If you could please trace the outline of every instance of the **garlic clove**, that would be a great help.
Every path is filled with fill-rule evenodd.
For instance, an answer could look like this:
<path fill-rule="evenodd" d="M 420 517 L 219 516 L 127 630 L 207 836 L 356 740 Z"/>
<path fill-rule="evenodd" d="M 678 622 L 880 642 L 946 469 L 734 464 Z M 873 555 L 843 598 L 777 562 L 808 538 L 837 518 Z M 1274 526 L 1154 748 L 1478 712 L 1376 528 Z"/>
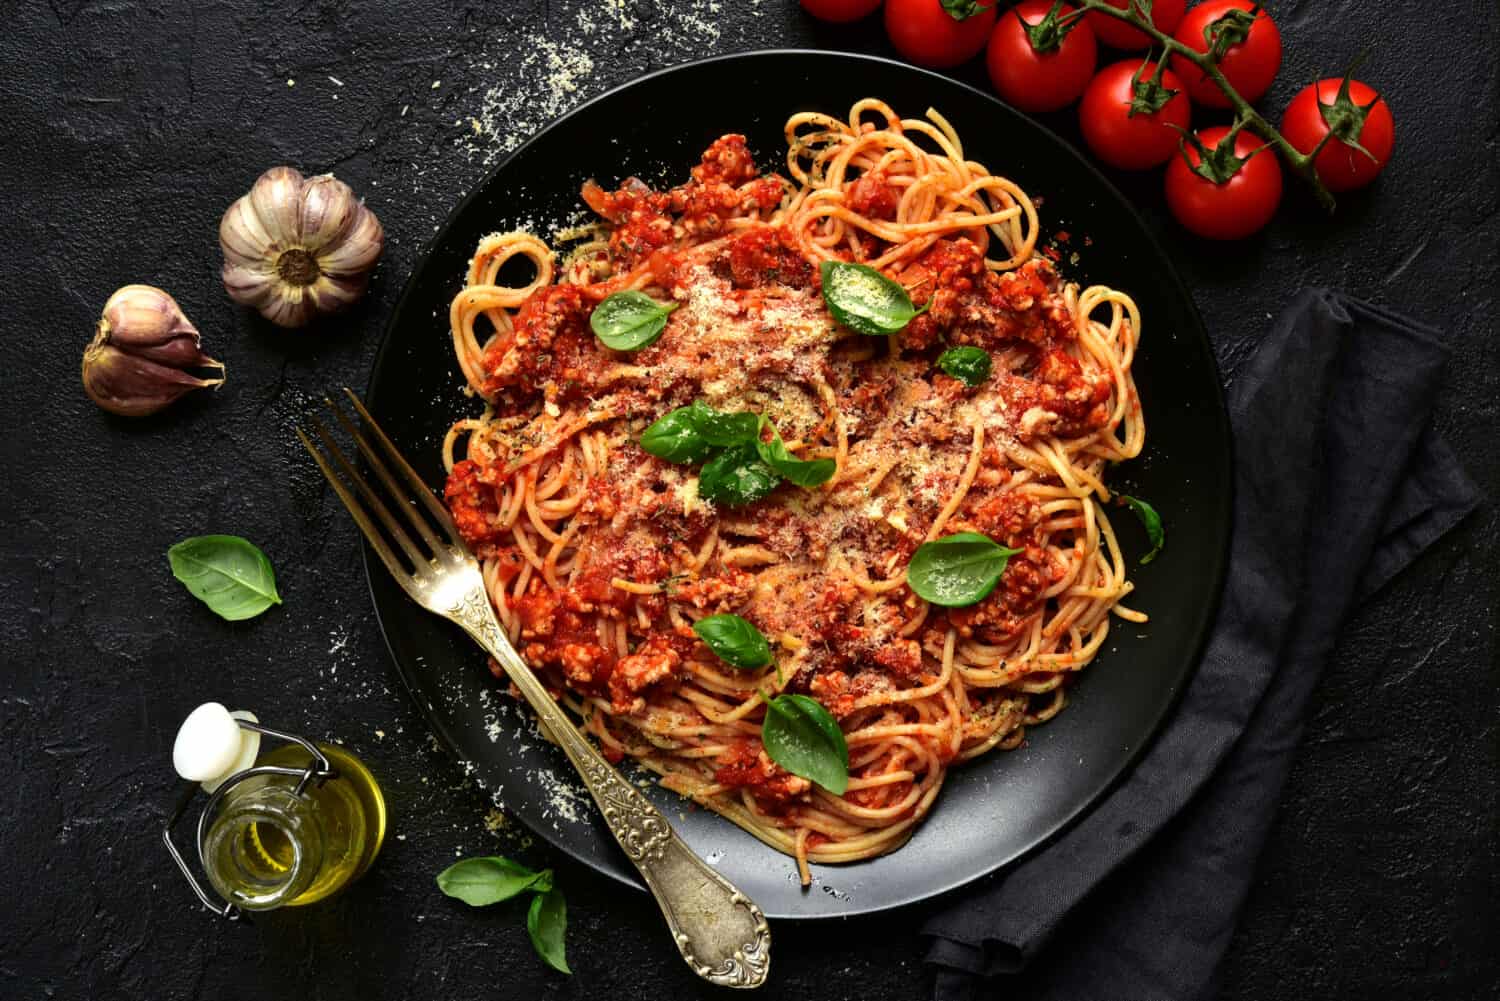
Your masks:
<path fill-rule="evenodd" d="M 267 251 L 274 239 L 262 224 L 250 196 L 246 195 L 240 198 L 230 206 L 221 220 L 219 231 L 219 236 L 226 263 L 264 271 L 268 274 L 273 273 L 273 266 L 267 258 Z"/>
<path fill-rule="evenodd" d="M 82 377 L 86 394 L 101 408 L 122 416 L 145 416 L 158 412 L 192 390 L 218 386 L 226 382 L 223 377 L 201 379 L 179 369 L 131 354 L 109 344 L 95 342 L 85 349 L 82 368 Z M 211 364 L 223 369 L 222 365 L 210 360 Z"/>
<path fill-rule="evenodd" d="M 170 294 L 152 286 L 136 284 L 123 287 L 115 292 L 105 304 L 96 337 L 136 356 L 177 368 L 223 366 L 201 351 L 199 333 Z"/>
<path fill-rule="evenodd" d="M 107 301 L 102 311 L 100 323 L 106 328 L 107 338 L 118 344 L 139 347 L 158 345 L 184 338 L 197 342 L 200 334 L 181 310 L 174 298 L 164 291 L 148 285 L 134 284 L 119 288 Z"/>
<path fill-rule="evenodd" d="M 347 236 L 362 208 L 352 189 L 329 173 L 308 180 L 302 191 L 300 238 L 303 246 L 316 255 L 328 247 L 340 244 Z"/>
<path fill-rule="evenodd" d="M 306 294 L 306 287 L 283 285 L 257 307 L 264 317 L 279 326 L 286 328 L 297 328 L 307 325 L 317 314 L 316 305 Z"/>
<path fill-rule="evenodd" d="M 284 250 L 300 244 L 300 194 L 304 181 L 303 175 L 292 167 L 281 166 L 269 169 L 257 179 L 248 196 L 257 218 L 270 240 L 270 248 Z"/>
<path fill-rule="evenodd" d="M 82 362 L 82 379 L 86 393 L 102 408 L 124 416 L 143 416 L 157 412 L 191 390 L 222 385 L 224 366 L 201 350 L 200 335 L 173 298 L 163 290 L 147 285 L 128 285 L 116 291 L 105 304 L 92 341 L 85 350 Z M 219 376 L 202 378 L 186 370 L 218 368 Z"/>
<path fill-rule="evenodd" d="M 238 263 L 231 264 L 227 259 L 221 271 L 221 278 L 230 297 L 240 304 L 259 308 L 277 293 L 277 276 L 271 270 Z"/>
<path fill-rule="evenodd" d="M 367 283 L 365 279 L 353 280 L 338 279 L 324 273 L 314 285 L 306 287 L 305 295 L 317 312 L 327 314 L 347 308 L 357 301 L 364 293 Z"/>
<path fill-rule="evenodd" d="M 129 352 L 135 356 L 177 369 L 216 367 L 222 369 L 223 365 L 203 352 L 195 339 L 183 338 L 176 338 L 166 343 L 133 349 Z"/>
<path fill-rule="evenodd" d="M 352 228 L 343 242 L 319 255 L 319 264 L 325 274 L 345 278 L 357 275 L 367 279 L 369 271 L 381 256 L 384 241 L 383 228 L 374 213 L 361 204 L 359 213 Z"/>

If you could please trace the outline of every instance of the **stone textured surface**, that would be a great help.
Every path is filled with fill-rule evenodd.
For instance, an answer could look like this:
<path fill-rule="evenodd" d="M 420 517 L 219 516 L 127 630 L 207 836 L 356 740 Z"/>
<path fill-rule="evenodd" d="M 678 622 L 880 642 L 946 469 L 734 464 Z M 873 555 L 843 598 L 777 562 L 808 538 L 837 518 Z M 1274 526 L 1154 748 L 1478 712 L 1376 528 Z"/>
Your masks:
<path fill-rule="evenodd" d="M 813 24 L 788 0 L 444 2 L 281 3 L 52 0 L 13 8 L 0 41 L 0 204 L 5 205 L 0 373 L 6 419 L 0 618 L 8 675 L 0 688 L 0 759 L 10 782 L 0 840 L 0 996 L 8 998 L 689 998 L 705 994 L 674 955 L 648 903 L 558 859 L 501 819 L 434 742 L 398 689 L 368 605 L 353 531 L 290 435 L 290 425 L 329 384 L 365 382 L 382 320 L 433 227 L 502 152 L 573 103 L 648 70 L 715 52 L 808 45 L 887 53 L 877 20 L 841 29 Z M 1497 821 L 1496 514 L 1485 508 L 1358 614 L 1321 685 L 1314 717 L 1225 975 L 1225 997 L 1483 997 L 1500 977 L 1494 950 Z M 1265 106 L 1282 107 L 1300 83 L 1373 48 L 1364 77 L 1387 91 L 1398 118 L 1397 159 L 1375 190 L 1347 198 L 1332 222 L 1295 191 L 1266 236 L 1231 248 L 1194 243 L 1164 221 L 1156 176 L 1121 178 L 1178 259 L 1209 325 L 1227 380 L 1298 285 L 1330 283 L 1444 326 L 1455 353 L 1438 423 L 1490 496 L 1500 496 L 1500 367 L 1493 321 L 1500 254 L 1496 7 L 1480 0 L 1431 5 L 1283 0 L 1272 4 L 1287 44 L 1286 64 Z M 329 904 L 226 928 L 198 911 L 156 839 L 171 793 L 169 742 L 182 713 L 209 696 L 359 752 L 382 779 L 394 812 L 393 837 L 379 865 L 349 893 Z M 368 301 L 350 317 L 313 333 L 280 333 L 233 307 L 217 284 L 217 217 L 267 165 L 337 171 L 384 220 L 390 243 Z M 78 390 L 77 359 L 104 298 L 130 280 L 170 289 L 229 368 L 229 386 L 137 423 L 104 416 Z M 929 989 L 912 914 L 779 931 L 773 997 L 914 999 Z M 431 876 L 457 856 L 497 851 L 558 868 L 570 904 L 572 979 L 548 973 L 532 955 L 516 905 L 474 912 L 437 894 Z M 174 540 L 216 530 L 257 540 L 276 563 L 287 605 L 247 624 L 219 622 L 169 578 L 164 552 Z M 1077 137 L 1067 114 L 1047 123 Z M 981 83 L 977 64 L 955 74 Z"/>

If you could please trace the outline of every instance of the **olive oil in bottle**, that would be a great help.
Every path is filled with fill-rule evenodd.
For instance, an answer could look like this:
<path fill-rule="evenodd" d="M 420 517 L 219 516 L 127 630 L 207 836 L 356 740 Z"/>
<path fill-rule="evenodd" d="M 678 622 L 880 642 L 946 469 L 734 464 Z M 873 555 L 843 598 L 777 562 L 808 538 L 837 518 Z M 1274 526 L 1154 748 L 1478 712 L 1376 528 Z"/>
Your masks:
<path fill-rule="evenodd" d="M 209 823 L 203 844 L 203 860 L 211 884 L 228 903 L 251 911 L 314 903 L 336 893 L 367 870 L 383 844 L 386 824 L 385 801 L 373 776 L 358 758 L 336 745 L 318 745 L 334 771 L 330 777 L 306 783 L 299 795 L 297 775 L 254 774 L 227 790 Z M 300 771 L 312 764 L 312 755 L 301 745 L 285 744 L 260 756 L 256 764 Z"/>

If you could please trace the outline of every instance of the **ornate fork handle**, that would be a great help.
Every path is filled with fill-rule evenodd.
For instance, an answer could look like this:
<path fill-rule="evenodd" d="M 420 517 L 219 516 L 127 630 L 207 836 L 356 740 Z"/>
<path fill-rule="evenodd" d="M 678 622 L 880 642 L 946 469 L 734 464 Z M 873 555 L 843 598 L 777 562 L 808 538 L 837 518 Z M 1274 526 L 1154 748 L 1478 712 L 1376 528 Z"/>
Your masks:
<path fill-rule="evenodd" d="M 618 843 L 639 870 L 663 912 L 681 954 L 699 976 L 717 985 L 754 989 L 766 981 L 770 960 L 770 931 L 761 909 L 686 846 L 657 808 L 608 763 L 555 702 L 504 635 L 482 586 L 473 589 L 447 611 L 448 617 L 460 625 L 502 665 L 583 778 Z"/>

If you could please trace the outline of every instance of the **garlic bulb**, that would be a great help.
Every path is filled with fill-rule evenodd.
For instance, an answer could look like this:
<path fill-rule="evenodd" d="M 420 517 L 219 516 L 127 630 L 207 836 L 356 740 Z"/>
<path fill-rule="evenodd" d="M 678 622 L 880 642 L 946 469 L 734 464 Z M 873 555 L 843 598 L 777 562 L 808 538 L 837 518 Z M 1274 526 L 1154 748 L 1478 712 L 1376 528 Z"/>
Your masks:
<path fill-rule="evenodd" d="M 224 257 L 222 278 L 229 295 L 238 303 L 255 307 L 264 317 L 282 327 L 302 327 L 318 316 L 336 313 L 357 301 L 365 292 L 370 274 L 383 249 L 383 230 L 376 216 L 356 196 L 350 187 L 329 174 L 306 178 L 291 166 L 268 169 L 225 213 L 220 223 L 220 242 Z"/>
<path fill-rule="evenodd" d="M 119 288 L 106 303 L 92 341 L 84 351 L 81 375 L 86 393 L 103 409 L 125 416 L 145 416 L 161 410 L 191 390 L 223 385 L 225 365 L 201 352 L 201 337 L 171 295 L 156 287 L 136 284 Z M 188 370 L 218 368 L 218 377 L 198 378 Z"/>

